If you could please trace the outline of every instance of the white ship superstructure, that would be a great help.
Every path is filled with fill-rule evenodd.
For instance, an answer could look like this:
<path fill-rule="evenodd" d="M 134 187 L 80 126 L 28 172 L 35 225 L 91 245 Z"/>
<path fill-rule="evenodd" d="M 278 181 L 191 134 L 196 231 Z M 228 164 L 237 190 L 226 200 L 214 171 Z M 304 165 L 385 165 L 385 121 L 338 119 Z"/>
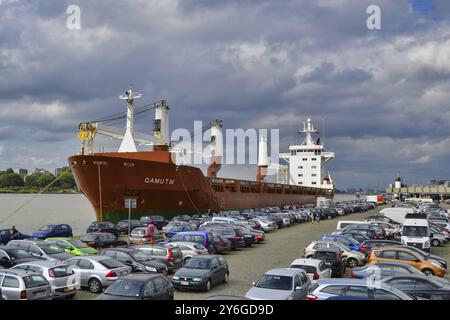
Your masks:
<path fill-rule="evenodd" d="M 314 127 L 309 117 L 303 125 L 303 129 L 298 132 L 305 135 L 304 139 L 300 145 L 291 145 L 289 148 L 289 153 L 282 154 L 281 157 L 285 160 L 289 162 L 289 184 L 292 185 L 321 188 L 326 189 L 334 189 L 334 183 L 328 171 L 326 171 L 325 164 L 330 160 L 335 157 L 335 153 L 325 151 L 325 149 L 319 138 L 314 140 L 313 135 L 319 133 Z"/>

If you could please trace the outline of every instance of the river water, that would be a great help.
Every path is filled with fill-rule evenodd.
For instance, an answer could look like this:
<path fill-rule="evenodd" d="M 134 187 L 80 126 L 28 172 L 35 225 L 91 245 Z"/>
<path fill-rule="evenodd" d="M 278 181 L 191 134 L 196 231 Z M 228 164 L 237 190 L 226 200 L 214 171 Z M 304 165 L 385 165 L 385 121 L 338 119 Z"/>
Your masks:
<path fill-rule="evenodd" d="M 84 233 L 88 225 L 92 222 L 96 220 L 95 212 L 86 198 L 81 194 L 42 194 L 38 195 L 30 194 L 0 194 L 0 229 L 9 228 L 13 225 L 21 232 L 27 234 L 31 233 L 35 231 L 45 224 L 67 223 L 72 227 L 74 235 L 78 235 Z M 339 194 L 334 197 L 334 201 L 350 201 L 356 199 L 356 195 Z M 34 199 L 10 217 L 7 218 L 12 212 L 34 197 Z"/>

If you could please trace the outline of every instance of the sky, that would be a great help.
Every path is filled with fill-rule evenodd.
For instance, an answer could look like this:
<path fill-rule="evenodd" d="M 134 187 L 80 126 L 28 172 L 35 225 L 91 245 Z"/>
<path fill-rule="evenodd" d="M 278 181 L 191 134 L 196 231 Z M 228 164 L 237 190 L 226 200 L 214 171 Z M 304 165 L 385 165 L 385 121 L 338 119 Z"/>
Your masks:
<path fill-rule="evenodd" d="M 76 136 L 79 121 L 89 121 L 126 110 L 118 96 L 131 85 L 144 96 L 136 103 L 140 105 L 167 98 L 171 108 L 170 127 L 193 129 L 193 120 L 222 119 L 225 128 L 280 128 L 280 152 L 286 152 L 290 144 L 302 142 L 297 130 L 309 116 L 325 137 L 325 147 L 337 155 L 327 166 L 339 188 L 374 186 L 384 188 L 400 173 L 406 183 L 425 183 L 432 179 L 450 178 L 448 162 L 450 157 L 450 0 L 326 0 L 304 1 L 231 0 L 227 1 L 199 0 L 99 0 L 95 1 L 75 0 L 0 0 L 0 168 L 45 168 L 50 170 L 65 165 L 67 157 L 79 151 L 80 146 Z M 381 8 L 381 30 L 369 30 L 366 25 L 368 6 L 374 4 Z M 66 26 L 68 5 L 78 5 L 81 11 L 81 30 L 71 30 Z M 221 175 L 253 179 L 256 169 L 251 166 L 222 168 Z M 95 145 L 111 152 L 118 148 L 120 142 L 99 138 Z M 152 127 L 152 114 L 137 120 L 138 130 L 148 133 Z"/>

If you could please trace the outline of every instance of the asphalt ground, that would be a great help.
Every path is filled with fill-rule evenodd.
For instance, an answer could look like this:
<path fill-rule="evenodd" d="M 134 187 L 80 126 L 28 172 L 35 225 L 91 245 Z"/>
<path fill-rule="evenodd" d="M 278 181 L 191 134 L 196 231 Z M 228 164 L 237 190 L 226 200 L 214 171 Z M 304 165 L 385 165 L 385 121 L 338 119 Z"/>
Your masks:
<path fill-rule="evenodd" d="M 318 240 L 324 233 L 330 233 L 336 230 L 336 225 L 339 220 L 361 220 L 368 216 L 375 214 L 385 207 L 380 207 L 363 213 L 357 213 L 338 218 L 313 222 L 292 225 L 266 234 L 266 240 L 259 244 L 256 244 L 249 248 L 240 249 L 223 255 L 229 265 L 230 275 L 228 283 L 215 286 L 208 292 L 186 291 L 175 290 L 175 300 L 201 300 L 213 295 L 231 295 L 244 296 L 247 291 L 251 288 L 252 282 L 257 281 L 262 274 L 271 269 L 288 267 L 293 260 L 299 258 L 303 258 L 303 249 L 313 241 Z M 432 253 L 440 256 L 449 261 L 450 259 L 449 245 L 432 248 Z M 97 296 L 85 290 L 79 290 L 75 299 L 93 299 Z M 351 269 L 347 268 L 345 277 L 350 277 Z M 448 272 L 445 278 L 450 280 Z"/>

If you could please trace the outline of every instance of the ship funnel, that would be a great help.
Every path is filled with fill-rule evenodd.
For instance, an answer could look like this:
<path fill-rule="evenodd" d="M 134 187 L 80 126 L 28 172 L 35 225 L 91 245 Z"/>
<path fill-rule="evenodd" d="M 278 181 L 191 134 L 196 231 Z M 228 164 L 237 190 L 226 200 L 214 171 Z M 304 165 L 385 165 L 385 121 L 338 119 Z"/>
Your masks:
<path fill-rule="evenodd" d="M 211 125 L 211 156 L 210 163 L 207 170 L 207 177 L 216 177 L 218 172 L 221 168 L 222 158 L 223 147 L 222 124 L 221 120 L 214 120 Z"/>
<path fill-rule="evenodd" d="M 163 142 L 158 146 L 169 146 L 169 108 L 167 100 L 163 100 L 155 107 L 155 117 L 153 123 L 153 135 L 158 138 Z"/>
<path fill-rule="evenodd" d="M 137 150 L 133 136 L 134 118 L 134 109 L 133 111 L 134 100 L 143 96 L 136 92 L 135 93 L 131 87 L 129 90 L 119 96 L 119 99 L 126 100 L 127 104 L 127 116 L 126 131 L 123 138 L 120 146 L 118 152 L 137 152 Z"/>
<path fill-rule="evenodd" d="M 265 140 L 264 135 L 261 135 L 260 137 L 258 151 L 258 167 L 257 171 L 256 180 L 258 182 L 263 181 L 267 173 L 268 166 L 267 147 L 267 141 Z"/>

